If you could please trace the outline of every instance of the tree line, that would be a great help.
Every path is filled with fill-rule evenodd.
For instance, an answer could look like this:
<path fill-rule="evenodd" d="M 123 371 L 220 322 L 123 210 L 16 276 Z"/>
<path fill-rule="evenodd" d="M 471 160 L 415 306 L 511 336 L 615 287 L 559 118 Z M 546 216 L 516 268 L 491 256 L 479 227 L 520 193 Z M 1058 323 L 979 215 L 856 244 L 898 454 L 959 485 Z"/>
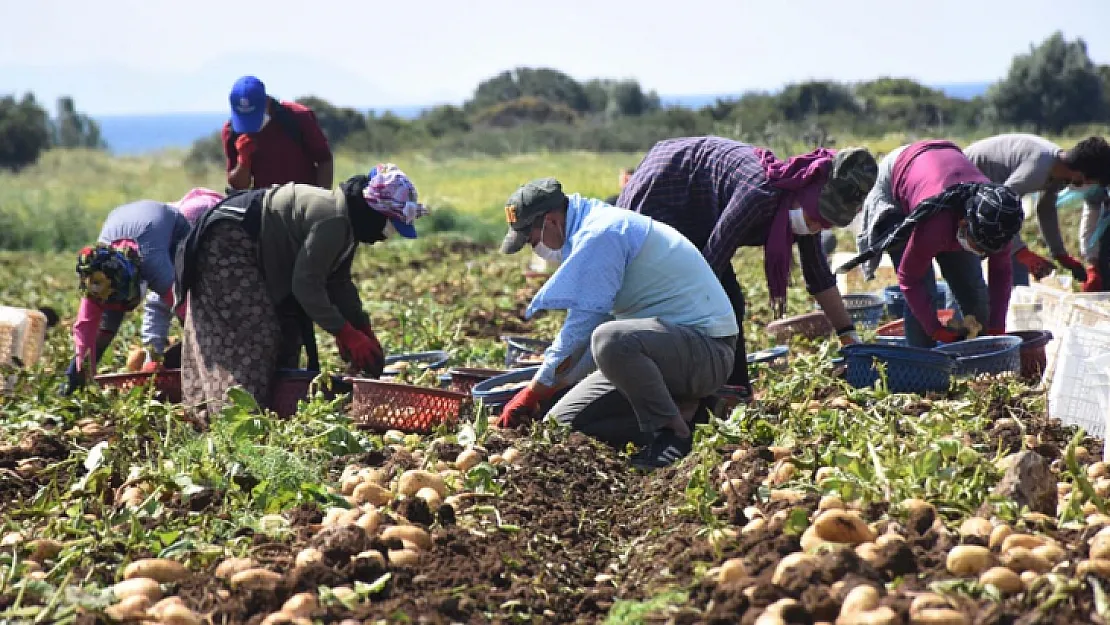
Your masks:
<path fill-rule="evenodd" d="M 1068 41 L 1059 31 L 1013 59 L 1008 72 L 983 95 L 970 100 L 957 99 L 907 78 L 885 77 L 858 83 L 810 81 L 788 85 L 778 92 L 752 92 L 696 109 L 662 105 L 659 96 L 633 80 L 595 79 L 581 82 L 555 69 L 520 67 L 483 80 L 461 106 L 443 105 L 430 108 L 413 120 L 336 106 L 314 95 L 296 99 L 312 108 L 334 149 L 378 153 L 415 149 L 447 154 L 502 154 L 540 150 L 643 151 L 662 138 L 713 133 L 771 147 L 795 144 L 836 145 L 836 134 L 870 137 L 896 132 L 956 136 L 1012 129 L 1057 133 L 1079 126 L 1110 123 L 1110 65 L 1097 65 L 1090 59 L 1083 39 Z M 76 111 L 71 98 L 60 99 L 56 118 L 52 120 L 30 94 L 17 101 L 13 95 L 0 100 L 0 166 L 16 169 L 34 162 L 42 151 L 54 147 L 104 147 L 95 122 Z M 218 128 L 213 134 L 194 143 L 185 164 L 197 170 L 224 163 Z"/>

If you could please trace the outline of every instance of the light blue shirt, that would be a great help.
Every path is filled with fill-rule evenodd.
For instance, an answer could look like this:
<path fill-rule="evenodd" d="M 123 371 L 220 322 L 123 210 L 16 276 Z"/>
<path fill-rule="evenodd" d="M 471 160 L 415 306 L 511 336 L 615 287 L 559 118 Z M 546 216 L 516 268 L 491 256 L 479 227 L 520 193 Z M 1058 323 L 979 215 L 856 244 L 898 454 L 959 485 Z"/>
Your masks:
<path fill-rule="evenodd" d="M 562 250 L 564 261 L 534 298 L 526 312 L 528 319 L 540 310 L 555 309 L 568 311 L 567 319 L 552 345 L 546 352 L 536 380 L 545 385 L 578 381 L 594 368 L 589 342 L 594 328 L 609 320 L 655 318 L 677 325 L 692 327 L 712 337 L 728 337 L 738 335 L 737 321 L 728 297 L 698 249 L 673 228 L 643 215 L 574 194 L 569 197 L 566 231 L 567 239 Z"/>

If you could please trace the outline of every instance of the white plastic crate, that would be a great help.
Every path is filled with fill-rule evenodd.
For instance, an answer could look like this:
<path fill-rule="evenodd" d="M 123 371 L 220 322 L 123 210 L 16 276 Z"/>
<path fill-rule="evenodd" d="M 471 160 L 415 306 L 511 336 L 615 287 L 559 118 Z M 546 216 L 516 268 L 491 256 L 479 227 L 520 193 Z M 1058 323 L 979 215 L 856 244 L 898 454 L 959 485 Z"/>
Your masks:
<path fill-rule="evenodd" d="M 1106 409 L 1110 404 L 1110 376 L 1104 365 L 1105 359 L 1101 358 L 1110 352 L 1110 327 L 1091 328 L 1080 326 L 1073 326 L 1064 330 L 1054 342 L 1058 342 L 1057 361 L 1048 396 L 1048 411 L 1051 416 L 1060 419 L 1063 423 L 1077 425 L 1083 428 L 1089 435 L 1102 437 L 1106 429 L 1107 418 L 1110 414 Z"/>
<path fill-rule="evenodd" d="M 37 362 L 42 353 L 47 322 L 45 315 L 39 311 L 5 306 L 0 306 L 0 366 L 11 367 L 29 367 Z M 12 386 L 11 378 L 0 373 L 0 392 L 8 392 Z"/>

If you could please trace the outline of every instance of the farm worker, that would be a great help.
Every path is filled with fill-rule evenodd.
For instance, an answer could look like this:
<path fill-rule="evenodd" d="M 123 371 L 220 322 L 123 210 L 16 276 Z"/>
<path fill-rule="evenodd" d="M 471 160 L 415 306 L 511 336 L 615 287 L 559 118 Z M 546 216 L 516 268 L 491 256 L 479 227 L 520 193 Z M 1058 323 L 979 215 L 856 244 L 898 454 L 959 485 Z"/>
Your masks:
<path fill-rule="evenodd" d="M 408 239 L 416 238 L 415 220 L 427 214 L 411 181 L 395 164 L 379 164 L 365 176 L 353 176 L 334 190 L 294 183 L 234 195 L 201 218 L 177 258 L 177 301 L 188 299 L 182 351 L 182 398 L 200 413 L 220 410 L 228 389 L 238 384 L 262 405 L 268 405 L 273 377 L 277 369 L 295 367 L 305 333 L 314 323 L 335 337 L 342 357 L 372 377 L 381 375 L 385 357 L 350 273 L 359 242 L 373 244 L 399 234 Z"/>
<path fill-rule="evenodd" d="M 166 347 L 170 323 L 175 250 L 191 229 L 189 221 L 181 212 L 167 204 L 151 200 L 142 200 L 118 207 L 109 214 L 102 227 L 95 246 L 86 247 L 79 253 L 76 268 L 82 297 L 72 331 L 76 354 L 68 369 L 64 392 L 69 395 L 95 373 L 96 365 L 118 331 L 125 313 L 139 307 L 144 286 L 148 292 L 144 309 L 141 338 L 150 360 L 146 367 L 155 369 Z M 211 204 L 218 202 L 218 195 L 193 198 L 189 206 Z"/>
<path fill-rule="evenodd" d="M 1077 190 L 1083 199 L 1084 205 L 1079 227 L 1079 238 L 1080 252 L 1087 264 L 1087 279 L 1082 288 L 1083 292 L 1099 292 L 1105 290 L 1108 285 L 1103 284 L 1103 275 L 1110 276 L 1110 237 L 1105 236 L 1110 226 L 1110 196 L 1106 186 L 1092 185 Z"/>
<path fill-rule="evenodd" d="M 890 254 L 906 304 L 904 315 L 905 338 L 911 346 L 932 348 L 936 342 L 948 343 L 961 339 L 962 334 L 941 324 L 937 317 L 935 298 L 936 287 L 932 263 L 936 261 L 964 315 L 972 316 L 992 334 L 1003 334 L 1011 288 L 1010 249 L 1014 235 L 1019 232 L 1024 218 L 1019 196 L 1007 186 L 990 182 L 955 144 L 940 139 L 913 143 L 894 149 L 880 161 L 877 182 L 864 203 L 862 224 L 857 240 L 861 254 L 837 270 L 843 273 L 863 263 L 868 263 L 865 273 L 872 274 L 883 252 Z M 981 259 L 989 256 L 989 293 L 983 278 Z"/>
<path fill-rule="evenodd" d="M 268 95 L 263 82 L 253 76 L 243 76 L 235 82 L 230 93 L 231 118 L 224 124 L 221 134 L 227 169 L 227 181 L 230 188 L 239 190 L 256 189 L 293 182 L 313 185 L 330 190 L 333 183 L 333 158 L 329 144 L 312 110 L 296 102 L 280 101 Z"/>
<path fill-rule="evenodd" d="M 766 278 L 775 315 L 781 318 L 785 312 L 786 292 L 790 277 L 794 243 L 799 249 L 803 274 L 807 288 L 821 306 L 843 344 L 859 340 L 833 277 L 818 233 L 834 226 L 846 227 L 856 215 L 876 176 L 876 161 L 866 149 L 849 147 L 835 152 L 823 148 L 782 161 L 769 150 L 723 138 L 710 136 L 663 140 L 651 148 L 620 195 L 617 205 L 651 217 L 678 230 L 700 250 L 722 285 L 741 324 L 745 314 L 745 299 L 730 261 L 740 246 L 763 247 Z M 745 343 L 741 332 L 730 375 L 719 395 L 743 399 L 753 394 L 748 374 Z"/>
<path fill-rule="evenodd" d="M 497 424 L 509 428 L 537 414 L 540 404 L 580 379 L 552 408 L 549 414 L 559 422 L 620 448 L 630 442 L 643 446 L 633 461 L 636 466 L 648 469 L 669 464 L 690 451 L 691 435 L 688 424 L 698 404 L 723 384 L 731 369 L 739 330 L 728 297 L 697 248 L 670 226 L 577 194 L 567 197 L 554 177 L 529 181 L 510 196 L 505 209 L 509 228 L 500 251 L 513 254 L 528 244 L 541 256 L 560 264 L 531 302 L 525 316 L 547 309 L 568 310 L 567 318 L 533 379 L 504 408 Z"/>
<path fill-rule="evenodd" d="M 635 172 L 635 168 L 621 168 L 618 173 L 618 189 L 623 190 Z M 619 190 L 618 194 L 611 196 L 605 200 L 606 204 L 615 205 L 619 197 Z"/>
<path fill-rule="evenodd" d="M 1083 263 L 1068 253 L 1061 234 L 1056 201 L 1059 193 L 1066 185 L 1080 186 L 1091 183 L 1110 184 L 1110 144 L 1100 137 L 1093 136 L 1081 141 L 1066 152 L 1054 143 L 1036 135 L 1015 133 L 985 138 L 970 145 L 963 151 L 971 161 L 991 182 L 1005 185 L 1021 196 L 1036 192 L 1042 193 L 1036 207 L 1038 224 L 1054 261 L 1071 273 L 1076 282 L 1083 283 L 1087 277 Z M 1035 253 L 1026 246 L 1019 233 L 1015 238 L 1013 249 L 1013 280 L 1015 285 L 1028 285 L 1030 272 L 1037 279 L 1047 276 L 1055 269 L 1053 262 Z"/>

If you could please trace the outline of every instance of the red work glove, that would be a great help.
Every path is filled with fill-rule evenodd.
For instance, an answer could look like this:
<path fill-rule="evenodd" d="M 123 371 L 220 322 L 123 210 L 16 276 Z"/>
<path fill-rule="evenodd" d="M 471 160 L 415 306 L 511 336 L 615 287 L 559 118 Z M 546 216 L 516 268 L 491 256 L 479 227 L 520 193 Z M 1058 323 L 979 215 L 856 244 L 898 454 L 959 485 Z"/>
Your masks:
<path fill-rule="evenodd" d="M 242 134 L 235 140 L 235 146 L 238 156 L 238 163 L 242 166 L 249 167 L 251 163 L 253 155 L 257 147 L 252 138 L 246 134 Z"/>
<path fill-rule="evenodd" d="M 356 329 L 366 336 L 371 342 L 373 349 L 373 360 L 371 366 L 365 371 L 375 379 L 379 378 L 384 370 L 385 362 L 384 351 L 378 339 L 372 329 L 371 325 L 367 324 Z"/>
<path fill-rule="evenodd" d="M 953 343 L 962 340 L 964 337 L 960 334 L 950 329 L 942 327 L 932 333 L 931 338 L 936 341 L 943 343 Z"/>
<path fill-rule="evenodd" d="M 1037 280 L 1041 279 L 1051 274 L 1054 268 L 1052 262 L 1045 258 L 1036 254 L 1027 248 L 1023 248 L 1015 254 L 1016 260 L 1027 267 Z"/>
<path fill-rule="evenodd" d="M 1057 263 L 1071 272 L 1074 280 L 1082 283 L 1087 281 L 1087 273 L 1082 263 L 1073 257 L 1067 254 L 1061 254 L 1054 257 Z"/>
<path fill-rule="evenodd" d="M 517 392 L 513 399 L 503 407 L 500 417 L 496 423 L 499 428 L 510 428 L 533 419 L 539 411 L 540 403 L 550 396 L 535 389 L 533 383 Z"/>
<path fill-rule="evenodd" d="M 1086 268 L 1087 278 L 1082 287 L 1082 292 L 1099 292 L 1103 290 L 1103 284 L 1097 266 L 1091 265 Z"/>
<path fill-rule="evenodd" d="M 155 360 L 149 360 L 144 363 L 141 369 L 142 372 L 147 373 L 156 372 L 162 370 L 162 365 L 159 361 Z"/>
<path fill-rule="evenodd" d="M 335 336 L 342 356 L 363 371 L 371 370 L 375 362 L 376 358 L 380 358 L 380 345 L 378 345 L 363 333 L 356 330 L 348 321 Z"/>

